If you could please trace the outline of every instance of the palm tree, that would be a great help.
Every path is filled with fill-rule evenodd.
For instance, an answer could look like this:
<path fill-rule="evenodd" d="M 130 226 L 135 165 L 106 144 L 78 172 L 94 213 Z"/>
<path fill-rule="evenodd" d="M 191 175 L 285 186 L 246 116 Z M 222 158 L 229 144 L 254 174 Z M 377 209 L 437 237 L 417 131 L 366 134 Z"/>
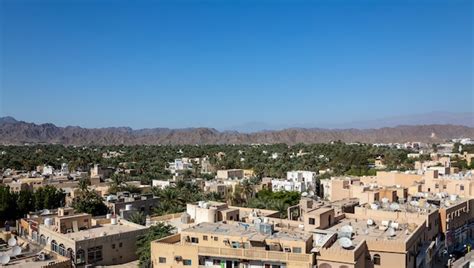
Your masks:
<path fill-rule="evenodd" d="M 171 235 L 176 230 L 173 226 L 162 223 L 158 223 L 158 224 L 150 227 L 144 235 L 138 237 L 137 242 L 137 250 L 136 252 L 139 257 L 139 266 L 147 268 L 151 266 L 151 253 L 150 246 L 152 241 Z"/>
<path fill-rule="evenodd" d="M 118 174 L 114 174 L 110 179 L 112 180 L 109 183 L 109 188 L 108 192 L 111 194 L 114 194 L 122 190 L 122 184 L 123 184 L 125 180 L 124 176 Z"/>
<path fill-rule="evenodd" d="M 186 198 L 182 195 L 182 191 L 179 190 L 175 187 L 167 187 L 158 192 L 158 196 L 160 199 L 159 205 L 155 208 L 155 212 L 161 215 L 172 213 L 180 212 L 184 210 L 186 203 Z"/>
<path fill-rule="evenodd" d="M 138 224 L 143 225 L 147 224 L 146 223 L 146 215 L 142 212 L 137 211 L 129 216 L 128 221 Z"/>
<path fill-rule="evenodd" d="M 242 193 L 245 200 L 245 202 L 247 202 L 249 201 L 252 196 L 253 198 L 254 191 L 254 187 L 248 180 L 244 180 L 241 185 Z"/>

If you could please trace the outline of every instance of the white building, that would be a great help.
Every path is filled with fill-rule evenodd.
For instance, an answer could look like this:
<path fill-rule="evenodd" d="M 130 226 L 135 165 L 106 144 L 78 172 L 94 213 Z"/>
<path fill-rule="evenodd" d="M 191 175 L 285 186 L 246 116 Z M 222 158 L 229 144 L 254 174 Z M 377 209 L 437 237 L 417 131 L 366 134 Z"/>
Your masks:
<path fill-rule="evenodd" d="M 68 164 L 66 163 L 62 163 L 61 168 L 60 174 L 64 176 L 68 175 L 70 174 Z"/>
<path fill-rule="evenodd" d="M 152 185 L 153 187 L 157 187 L 161 189 L 163 189 L 167 187 L 170 187 L 171 186 L 171 182 L 168 180 L 164 181 L 166 180 L 152 180 Z"/>
<path fill-rule="evenodd" d="M 302 182 L 297 182 L 289 180 L 281 179 L 272 179 L 271 184 L 272 182 L 272 191 L 276 192 L 281 191 L 291 191 L 304 192 L 306 189 L 305 184 Z"/>
<path fill-rule="evenodd" d="M 49 165 L 45 165 L 43 169 L 42 175 L 53 175 L 54 169 L 53 167 Z"/>
<path fill-rule="evenodd" d="M 174 162 L 169 162 L 168 165 L 169 165 L 168 168 L 170 172 L 174 174 L 175 173 L 180 172 L 178 171 L 191 170 L 193 167 L 192 163 L 188 158 L 185 158 L 181 159 L 175 159 Z"/>
<path fill-rule="evenodd" d="M 316 172 L 308 171 L 291 171 L 287 172 L 287 179 L 288 181 L 292 181 L 296 183 L 298 182 L 302 182 L 303 183 L 305 187 L 302 191 L 305 191 L 314 190 L 316 185 Z"/>

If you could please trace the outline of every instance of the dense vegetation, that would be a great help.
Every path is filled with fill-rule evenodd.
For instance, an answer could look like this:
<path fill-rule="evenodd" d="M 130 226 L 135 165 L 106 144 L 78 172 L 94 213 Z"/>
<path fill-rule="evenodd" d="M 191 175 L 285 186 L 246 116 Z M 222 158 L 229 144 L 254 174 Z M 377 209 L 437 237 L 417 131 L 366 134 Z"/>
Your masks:
<path fill-rule="evenodd" d="M 144 267 L 146 268 L 151 267 L 151 253 L 150 249 L 151 245 L 151 241 L 153 241 L 170 235 L 176 230 L 172 226 L 162 223 L 158 223 L 158 224 L 150 227 L 144 235 L 138 237 L 137 244 L 137 254 L 139 258 L 139 267 Z"/>
<path fill-rule="evenodd" d="M 7 220 L 17 219 L 25 216 L 28 212 L 46 209 L 54 209 L 64 205 L 65 201 L 65 193 L 61 190 L 59 190 L 52 186 L 47 186 L 38 188 L 34 192 L 28 189 L 24 189 L 17 193 L 11 192 L 9 187 L 5 186 L 0 186 L 0 224 L 3 224 Z"/>
<path fill-rule="evenodd" d="M 323 169 L 332 169 L 336 175 L 346 174 L 359 175 L 368 175 L 375 172 L 370 166 L 378 155 L 383 155 L 388 169 L 400 168 L 405 169 L 413 167 L 413 161 L 406 157 L 408 151 L 362 144 L 347 144 L 339 142 L 331 144 L 316 144 L 310 145 L 300 144 L 289 146 L 284 144 L 264 145 L 211 145 L 195 146 L 191 145 L 169 146 L 102 146 L 80 147 L 56 145 L 14 146 L 0 146 L 0 170 L 11 168 L 22 170 L 34 170 L 38 165 L 49 164 L 58 169 L 63 162 L 69 163 L 70 170 L 82 170 L 87 171 L 93 164 L 136 169 L 138 178 L 147 184 L 153 179 L 170 179 L 170 174 L 165 168 L 168 162 L 181 157 L 196 157 L 209 156 L 210 161 L 217 169 L 236 168 L 254 169 L 258 177 L 285 177 L 286 172 L 290 170 L 308 170 L 317 171 Z M 112 158 L 103 158 L 101 154 L 111 151 L 122 152 L 123 155 Z M 198 172 L 200 167 L 196 166 L 195 170 L 187 172 L 189 177 L 204 176 Z M 279 154 L 276 159 L 271 158 L 272 153 Z M 219 152 L 224 153 L 218 157 Z M 300 156 L 295 156 L 300 152 Z"/>
<path fill-rule="evenodd" d="M 196 184 L 188 182 L 180 181 L 174 186 L 167 187 L 163 189 L 157 188 L 156 187 L 152 188 L 153 194 L 160 199 L 159 205 L 155 209 L 155 215 L 162 215 L 181 212 L 186 211 L 186 204 L 203 200 L 210 201 L 221 201 L 224 199 L 222 197 L 216 194 L 212 193 L 203 193 L 199 187 Z"/>
<path fill-rule="evenodd" d="M 104 202 L 103 198 L 96 192 L 88 189 L 88 185 L 91 184 L 89 180 L 84 179 L 79 182 L 79 192 L 76 197 L 75 196 L 73 200 L 72 205 L 76 212 L 92 214 L 93 216 L 104 215 L 108 212 L 108 209 Z"/>

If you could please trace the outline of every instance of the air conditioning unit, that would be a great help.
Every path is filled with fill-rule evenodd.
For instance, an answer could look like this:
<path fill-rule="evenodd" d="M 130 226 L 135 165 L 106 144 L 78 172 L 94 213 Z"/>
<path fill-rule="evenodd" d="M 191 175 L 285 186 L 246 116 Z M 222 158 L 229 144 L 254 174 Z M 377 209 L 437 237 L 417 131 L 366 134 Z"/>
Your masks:
<path fill-rule="evenodd" d="M 175 256 L 174 260 L 175 258 L 175 261 L 180 262 L 178 261 L 182 261 L 182 256 Z"/>

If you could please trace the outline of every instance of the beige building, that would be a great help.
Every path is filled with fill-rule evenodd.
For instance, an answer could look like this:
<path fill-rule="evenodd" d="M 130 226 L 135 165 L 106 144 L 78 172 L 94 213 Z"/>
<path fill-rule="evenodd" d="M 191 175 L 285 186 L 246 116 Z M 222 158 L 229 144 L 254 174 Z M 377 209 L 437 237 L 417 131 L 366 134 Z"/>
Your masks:
<path fill-rule="evenodd" d="M 230 169 L 226 170 L 217 170 L 217 174 L 216 178 L 219 179 L 226 179 L 224 180 L 231 179 L 240 179 L 244 178 L 244 170 L 242 169 Z"/>
<path fill-rule="evenodd" d="M 75 214 L 73 210 L 68 208 L 60 208 L 57 215 L 47 215 L 36 221 L 29 218 L 20 220 L 21 234 L 41 245 L 50 251 L 69 258 L 74 262 L 77 267 L 83 267 L 87 265 L 112 265 L 126 263 L 137 259 L 136 253 L 136 245 L 137 237 L 145 233 L 148 227 L 139 225 L 123 220 L 119 220 L 115 218 L 93 218 L 88 214 Z"/>
<path fill-rule="evenodd" d="M 432 171 L 426 171 L 424 178 L 424 184 L 423 191 L 431 193 L 445 193 L 449 194 L 458 195 L 462 197 L 469 197 L 474 196 L 474 178 L 472 172 L 452 174 L 452 175 L 439 176 L 437 171 L 436 170 Z"/>
<path fill-rule="evenodd" d="M 262 223 L 258 225 L 242 224 L 202 223 L 184 230 L 179 234 L 174 235 L 152 242 L 151 247 L 151 257 L 153 267 L 227 267 L 231 268 L 236 267 L 268 267 L 309 268 L 314 266 L 314 258 L 311 252 L 313 240 L 311 234 L 303 232 L 290 232 L 282 230 L 273 230 L 272 225 Z"/>

